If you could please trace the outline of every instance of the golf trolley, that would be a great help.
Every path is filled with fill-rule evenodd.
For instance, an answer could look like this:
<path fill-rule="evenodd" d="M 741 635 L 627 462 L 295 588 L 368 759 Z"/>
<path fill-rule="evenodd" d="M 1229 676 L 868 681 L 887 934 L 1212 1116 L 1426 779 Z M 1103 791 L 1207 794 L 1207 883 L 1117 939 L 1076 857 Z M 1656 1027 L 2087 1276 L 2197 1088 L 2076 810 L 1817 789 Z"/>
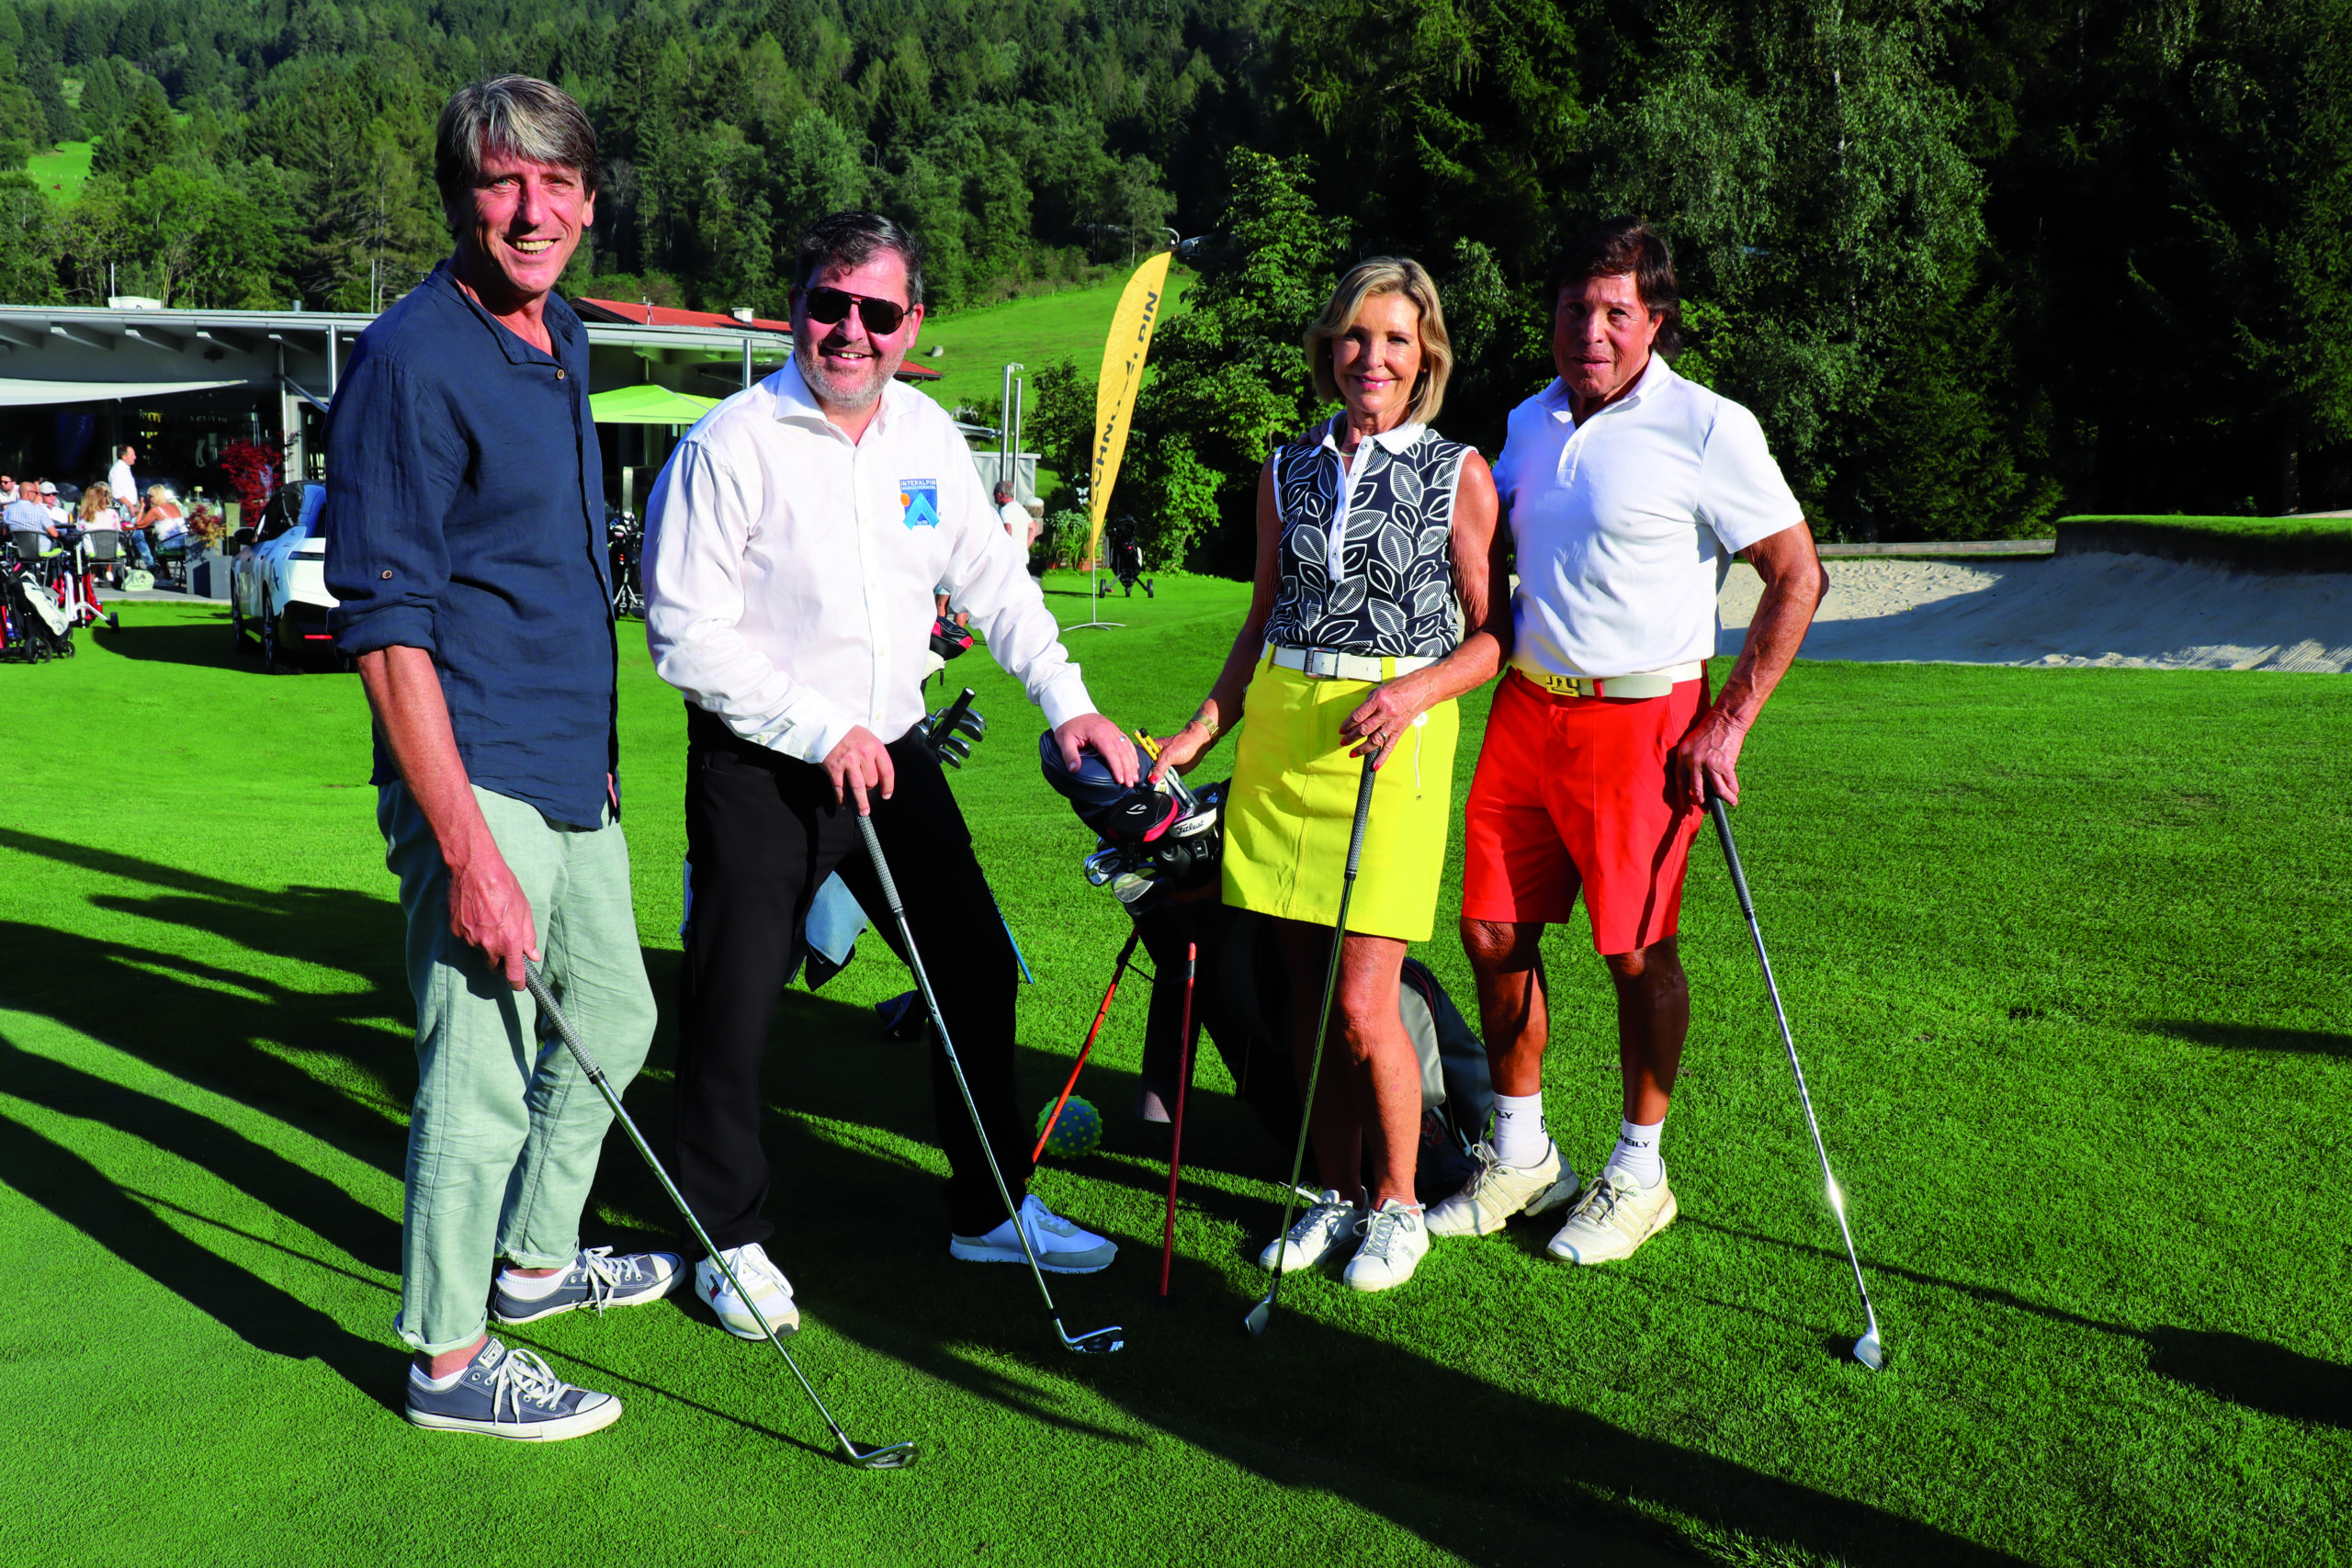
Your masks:
<path fill-rule="evenodd" d="M 646 530 L 634 512 L 607 508 L 607 536 L 613 613 L 616 618 L 644 615 L 645 604 L 642 588 L 641 560 Z"/>
<path fill-rule="evenodd" d="M 1121 515 L 1110 524 L 1107 534 L 1112 570 L 1114 578 L 1130 598 L 1139 582 L 1148 599 L 1156 596 L 1153 580 L 1143 577 L 1144 558 L 1137 538 L 1135 521 L 1131 515 Z M 1098 596 L 1108 597 L 1111 584 L 1099 583 L 1095 590 Z"/>
<path fill-rule="evenodd" d="M 0 652 L 33 664 L 74 654 L 72 634 L 76 623 L 61 603 L 58 592 L 38 563 L 27 563 L 16 557 L 12 547 L 0 561 Z"/>

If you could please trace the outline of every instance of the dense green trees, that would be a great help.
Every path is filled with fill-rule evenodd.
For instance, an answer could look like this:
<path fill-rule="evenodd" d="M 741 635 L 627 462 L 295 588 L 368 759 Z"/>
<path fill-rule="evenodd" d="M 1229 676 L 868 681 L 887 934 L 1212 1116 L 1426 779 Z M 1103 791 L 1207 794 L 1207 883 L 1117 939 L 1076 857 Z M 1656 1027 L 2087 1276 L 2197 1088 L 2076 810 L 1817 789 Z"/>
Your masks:
<path fill-rule="evenodd" d="M 781 312 L 791 239 L 812 216 L 856 203 L 889 209 L 926 238 L 933 309 L 952 312 L 1034 283 L 1118 269 L 1178 229 L 1201 276 L 1189 314 L 1166 322 L 1121 493 L 1162 558 L 1246 559 L 1250 485 L 1269 442 L 1313 416 L 1295 343 L 1329 279 L 1357 255 L 1415 254 L 1441 277 L 1461 363 L 1444 428 L 1492 447 L 1510 407 L 1549 376 L 1543 280 L 1561 230 L 1619 210 L 1647 214 L 1678 247 L 1693 328 L 1682 368 L 1754 406 L 1821 530 L 1893 538 L 2032 531 L 2062 509 L 2274 510 L 2352 503 L 2352 0 L 0 0 L 0 164 L 81 133 L 99 139 L 94 177 L 70 209 L 0 179 L 0 290 L 17 299 L 96 299 L 110 288 L 188 303 L 371 307 L 405 290 L 447 245 L 427 167 L 433 115 L 453 85 L 507 69 L 562 82 L 597 121 L 608 164 L 595 232 L 566 283 L 580 292 Z M 1031 430 L 1074 441 L 1091 416 L 1091 363 L 1040 375 Z"/>

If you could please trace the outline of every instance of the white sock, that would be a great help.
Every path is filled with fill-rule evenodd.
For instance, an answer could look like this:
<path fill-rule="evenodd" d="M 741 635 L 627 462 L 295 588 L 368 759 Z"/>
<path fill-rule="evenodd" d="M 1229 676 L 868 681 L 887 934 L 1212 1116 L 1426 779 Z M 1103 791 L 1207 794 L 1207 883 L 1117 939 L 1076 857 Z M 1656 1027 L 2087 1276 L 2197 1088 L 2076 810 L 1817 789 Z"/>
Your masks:
<path fill-rule="evenodd" d="M 1514 1167 L 1532 1167 L 1542 1163 L 1550 1142 L 1543 1111 L 1541 1091 L 1528 1096 L 1494 1095 L 1495 1123 L 1494 1145 L 1498 1159 Z"/>
<path fill-rule="evenodd" d="M 561 1284 L 570 1270 L 560 1269 L 554 1273 L 541 1278 L 520 1274 L 511 1267 L 502 1270 L 499 1282 L 501 1287 L 509 1293 L 528 1300 L 541 1299 L 551 1293 Z"/>
<path fill-rule="evenodd" d="M 436 1379 L 429 1376 L 422 1367 L 416 1366 L 413 1361 L 411 1371 L 411 1381 L 418 1386 L 435 1392 L 445 1392 L 455 1386 L 467 1370 L 467 1366 L 461 1365 L 459 1369 L 445 1377 Z"/>
<path fill-rule="evenodd" d="M 1658 1149 L 1664 1122 L 1644 1125 L 1622 1120 L 1620 1136 L 1604 1169 L 1623 1172 L 1645 1188 L 1656 1187 L 1663 1179 L 1663 1165 Z"/>

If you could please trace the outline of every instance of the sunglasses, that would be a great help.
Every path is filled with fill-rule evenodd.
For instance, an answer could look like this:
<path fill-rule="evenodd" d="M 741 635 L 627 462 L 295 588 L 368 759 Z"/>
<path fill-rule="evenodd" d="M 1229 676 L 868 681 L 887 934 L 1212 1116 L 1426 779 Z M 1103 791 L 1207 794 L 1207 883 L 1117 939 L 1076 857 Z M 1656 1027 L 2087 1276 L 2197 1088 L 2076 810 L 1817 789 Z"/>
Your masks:
<path fill-rule="evenodd" d="M 830 325 L 843 321 L 854 305 L 867 333 L 884 337 L 897 332 L 908 313 L 907 308 L 885 299 L 858 296 L 833 288 L 822 287 L 807 290 L 805 299 L 808 315 L 815 322 Z"/>

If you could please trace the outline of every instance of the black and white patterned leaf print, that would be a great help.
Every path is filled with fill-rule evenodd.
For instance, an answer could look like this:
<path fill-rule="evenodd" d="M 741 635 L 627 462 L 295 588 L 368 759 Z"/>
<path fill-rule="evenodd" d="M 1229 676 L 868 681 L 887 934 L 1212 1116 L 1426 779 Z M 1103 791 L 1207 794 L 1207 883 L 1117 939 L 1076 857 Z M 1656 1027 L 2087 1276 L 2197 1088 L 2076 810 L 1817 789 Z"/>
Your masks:
<path fill-rule="evenodd" d="M 1412 446 L 1395 455 L 1375 445 L 1359 456 L 1343 547 L 1335 571 L 1328 559 L 1327 535 L 1338 503 L 1339 459 L 1327 446 L 1284 446 L 1275 454 L 1275 492 L 1283 528 L 1278 595 L 1265 634 L 1285 646 L 1325 648 L 1366 654 L 1442 656 L 1459 643 L 1463 630 L 1448 543 L 1454 497 L 1467 447 L 1425 431 Z"/>

